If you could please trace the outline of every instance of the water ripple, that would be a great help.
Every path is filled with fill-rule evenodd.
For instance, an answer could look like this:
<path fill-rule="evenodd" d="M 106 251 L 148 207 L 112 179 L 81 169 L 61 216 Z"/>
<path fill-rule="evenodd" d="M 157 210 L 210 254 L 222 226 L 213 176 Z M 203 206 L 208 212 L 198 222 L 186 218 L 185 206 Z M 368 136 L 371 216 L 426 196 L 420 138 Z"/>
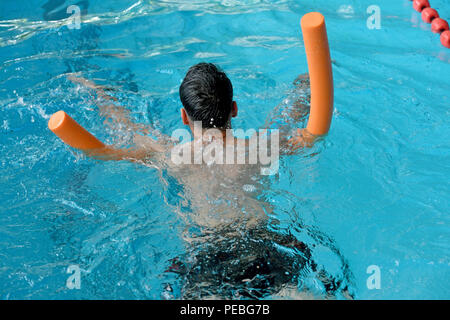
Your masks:
<path fill-rule="evenodd" d="M 187 3 L 184 1 L 150 1 L 148 2 L 140 0 L 121 12 L 107 12 L 98 14 L 89 14 L 81 16 L 81 24 L 87 24 L 104 25 L 119 24 L 140 17 L 165 14 L 182 11 L 198 11 L 197 15 L 212 14 L 227 14 L 232 15 L 250 13 L 272 10 L 284 11 L 289 10 L 286 0 L 273 1 L 263 0 L 242 1 L 232 0 L 224 0 L 212 2 L 207 0 L 197 0 Z M 50 21 L 30 21 L 27 19 L 16 19 L 0 21 L 0 47 L 15 45 L 32 37 L 46 30 L 60 28 L 73 23 L 72 17 L 63 19 Z"/>
<path fill-rule="evenodd" d="M 283 50 L 291 48 L 296 46 L 300 46 L 300 42 L 298 38 L 290 37 L 266 36 L 247 36 L 243 37 L 239 37 L 234 39 L 230 44 L 234 46 L 249 47 L 259 47 L 277 50 Z"/>

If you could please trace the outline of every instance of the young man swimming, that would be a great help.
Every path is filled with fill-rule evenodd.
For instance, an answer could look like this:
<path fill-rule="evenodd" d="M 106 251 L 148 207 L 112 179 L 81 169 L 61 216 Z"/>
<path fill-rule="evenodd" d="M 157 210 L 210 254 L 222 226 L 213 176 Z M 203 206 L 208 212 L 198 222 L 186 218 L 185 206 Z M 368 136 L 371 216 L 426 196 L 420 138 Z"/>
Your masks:
<path fill-rule="evenodd" d="M 212 161 L 195 162 L 196 154 L 207 149 L 225 155 L 227 147 L 241 145 L 241 148 L 233 148 L 233 159 L 237 159 L 241 151 L 247 159 L 252 150 L 248 139 L 237 139 L 231 130 L 231 119 L 238 115 L 238 105 L 233 99 L 233 86 L 225 73 L 211 63 L 200 63 L 190 68 L 179 89 L 182 104 L 181 119 L 193 134 L 193 140 L 180 145 L 163 135 L 157 140 L 135 134 L 133 149 L 124 150 L 116 149 L 100 156 L 104 159 L 128 160 L 155 164 L 163 168 L 183 186 L 184 197 L 189 203 L 188 214 L 183 213 L 188 223 L 200 229 L 199 233 L 184 235 L 187 245 L 185 256 L 173 258 L 167 271 L 179 274 L 182 298 L 236 298 L 240 297 L 259 298 L 279 293 L 283 289 L 297 286 L 302 274 L 308 270 L 318 274 L 328 295 L 332 295 L 339 291 L 346 292 L 348 269 L 345 261 L 329 239 L 316 231 L 312 237 L 317 237 L 317 242 L 329 247 L 341 261 L 344 276 L 336 277 L 319 268 L 312 258 L 311 248 L 293 236 L 268 230 L 269 217 L 275 209 L 270 203 L 261 199 L 270 182 L 266 176 L 261 174 L 261 163 L 228 163 L 218 161 L 217 153 Z M 291 121 L 280 128 L 279 145 L 281 155 L 294 153 L 299 148 L 312 145 L 317 138 L 306 130 L 293 127 L 307 112 L 307 93 L 304 103 L 295 102 L 291 111 L 287 116 Z M 126 109 L 110 102 L 116 100 L 102 88 L 85 79 L 72 77 L 71 81 L 81 83 L 95 90 L 100 100 L 98 104 L 102 115 L 113 120 L 112 125 L 117 127 L 124 126 L 130 131 L 150 132 L 149 128 L 131 121 Z M 177 147 L 176 157 L 180 152 L 189 153 L 192 163 L 174 163 L 174 151 Z M 296 81 L 297 90 L 307 92 L 309 85 L 307 76 L 300 76 Z M 269 127 L 276 120 L 273 116 L 265 127 Z M 201 124 L 200 131 L 196 125 Z"/>

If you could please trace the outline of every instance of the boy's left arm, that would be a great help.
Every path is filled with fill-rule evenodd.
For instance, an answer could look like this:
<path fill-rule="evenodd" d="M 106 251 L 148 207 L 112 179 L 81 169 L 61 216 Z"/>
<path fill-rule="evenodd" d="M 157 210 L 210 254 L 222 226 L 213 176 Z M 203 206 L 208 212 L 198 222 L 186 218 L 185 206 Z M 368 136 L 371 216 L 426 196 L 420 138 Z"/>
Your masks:
<path fill-rule="evenodd" d="M 296 96 L 295 99 L 286 111 L 282 110 L 278 106 L 277 114 L 268 121 L 267 120 L 264 128 L 267 128 L 278 121 L 284 121 L 280 126 L 280 143 L 282 153 L 290 154 L 295 152 L 299 149 L 306 147 L 311 147 L 319 136 L 311 134 L 306 128 L 296 128 L 296 125 L 304 119 L 308 115 L 309 109 L 310 96 L 309 91 L 310 87 L 309 76 L 307 72 L 298 76 L 293 83 L 295 87 L 293 95 L 300 95 L 300 97 Z"/>

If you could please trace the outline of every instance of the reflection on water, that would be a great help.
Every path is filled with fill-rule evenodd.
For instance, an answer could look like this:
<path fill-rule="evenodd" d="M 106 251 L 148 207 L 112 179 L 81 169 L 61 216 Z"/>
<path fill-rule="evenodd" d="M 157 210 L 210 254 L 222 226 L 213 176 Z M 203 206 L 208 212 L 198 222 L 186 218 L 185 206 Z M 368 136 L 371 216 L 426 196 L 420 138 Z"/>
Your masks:
<path fill-rule="evenodd" d="M 69 15 L 66 11 L 67 7 L 72 4 L 80 7 L 81 19 L 83 24 L 105 25 L 122 23 L 134 18 L 155 15 L 167 14 L 172 12 L 183 11 L 199 11 L 199 14 L 241 14 L 271 10 L 273 6 L 277 6 L 277 10 L 286 10 L 289 8 L 287 0 L 270 1 L 265 0 L 243 1 L 232 1 L 228 0 L 214 1 L 203 0 L 189 1 L 148 1 L 140 0 L 136 2 L 122 11 L 89 14 L 88 9 L 89 5 L 89 1 L 79 1 L 49 0 L 42 7 L 44 10 L 43 17 L 44 21 L 29 21 L 25 19 L 18 19 L 1 21 L 0 34 L 0 46 L 14 45 L 31 37 L 43 31 L 64 26 L 72 23 Z M 10 30 L 16 30 L 12 34 Z"/>

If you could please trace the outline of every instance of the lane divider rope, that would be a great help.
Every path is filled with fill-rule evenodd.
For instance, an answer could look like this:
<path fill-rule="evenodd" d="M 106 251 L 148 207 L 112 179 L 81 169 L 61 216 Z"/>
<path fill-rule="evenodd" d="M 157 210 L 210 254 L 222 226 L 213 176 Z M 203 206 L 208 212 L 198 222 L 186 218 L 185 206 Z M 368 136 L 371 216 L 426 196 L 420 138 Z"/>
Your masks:
<path fill-rule="evenodd" d="M 430 4 L 428 0 L 410 0 L 413 4 L 413 8 L 417 11 L 421 13 L 422 19 L 425 22 L 431 24 L 431 30 L 432 32 L 440 34 L 440 41 L 443 46 L 450 49 L 450 34 L 449 25 L 447 21 L 439 17 L 437 10 L 431 8 Z"/>

